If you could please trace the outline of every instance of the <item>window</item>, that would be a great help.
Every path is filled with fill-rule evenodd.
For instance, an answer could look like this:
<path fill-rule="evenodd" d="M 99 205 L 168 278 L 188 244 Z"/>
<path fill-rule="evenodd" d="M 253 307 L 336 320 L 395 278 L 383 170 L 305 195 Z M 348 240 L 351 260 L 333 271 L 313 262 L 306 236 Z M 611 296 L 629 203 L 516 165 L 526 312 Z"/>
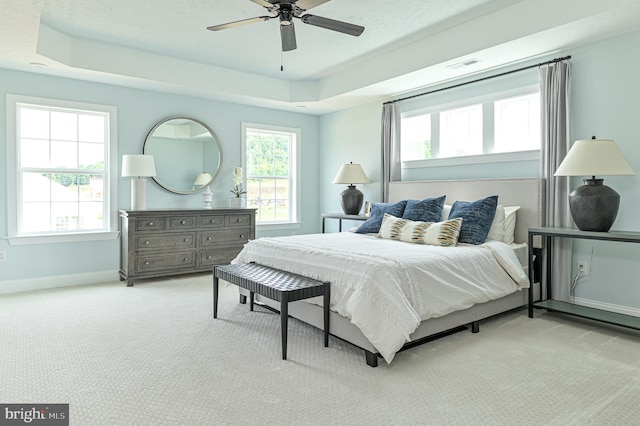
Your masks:
<path fill-rule="evenodd" d="M 422 114 L 420 115 L 406 117 L 401 120 L 401 133 L 402 137 L 401 148 L 401 157 L 403 161 L 415 159 L 427 159 L 431 158 L 431 114 Z"/>
<path fill-rule="evenodd" d="M 115 108 L 8 95 L 9 111 L 16 115 L 9 120 L 10 134 L 9 183 L 16 190 L 8 192 L 16 209 L 10 209 L 10 237 L 63 236 L 108 232 L 115 229 L 114 220 L 110 212 L 114 185 L 109 183 L 112 178 L 112 150 L 115 145 L 111 139 L 115 118 Z M 35 242 L 48 242 L 41 239 Z"/>
<path fill-rule="evenodd" d="M 449 158 L 454 159 L 469 156 L 482 156 L 488 154 L 511 153 L 540 150 L 540 97 L 537 91 L 521 89 L 517 95 L 508 97 L 494 95 L 470 104 L 459 103 L 454 108 L 432 107 L 428 111 L 420 110 L 403 112 L 401 120 L 401 161 L 411 161 Z M 487 162 L 486 157 L 477 162 Z"/>
<path fill-rule="evenodd" d="M 494 145 L 494 152 L 508 152 L 540 149 L 540 98 L 539 93 L 525 95 L 499 100 L 494 103 L 495 134 Z"/>
<path fill-rule="evenodd" d="M 246 182 L 248 207 L 257 208 L 257 224 L 268 225 L 297 224 L 299 220 L 299 184 L 298 180 L 299 148 L 301 133 L 299 129 L 294 129 L 243 123 L 243 138 L 244 166 Z"/>
<path fill-rule="evenodd" d="M 466 107 L 440 112 L 440 133 L 439 158 L 482 154 L 483 146 L 482 105 L 474 105 Z"/>

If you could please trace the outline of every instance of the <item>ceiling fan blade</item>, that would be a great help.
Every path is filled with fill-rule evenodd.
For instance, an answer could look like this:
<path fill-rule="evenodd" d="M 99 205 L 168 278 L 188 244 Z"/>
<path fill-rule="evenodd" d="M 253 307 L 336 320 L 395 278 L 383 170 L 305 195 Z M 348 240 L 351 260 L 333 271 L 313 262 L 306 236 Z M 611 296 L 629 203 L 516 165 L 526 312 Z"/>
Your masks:
<path fill-rule="evenodd" d="M 261 6 L 268 8 L 273 7 L 273 4 L 265 0 L 249 0 Z"/>
<path fill-rule="evenodd" d="M 300 18 L 304 23 L 315 26 L 343 33 L 354 36 L 358 36 L 364 31 L 364 27 L 344 22 L 322 17 L 313 15 L 306 14 L 300 17 Z"/>
<path fill-rule="evenodd" d="M 289 25 L 280 25 L 281 36 L 282 44 L 282 51 L 289 51 L 294 50 L 297 48 L 295 32 L 293 22 Z"/>
<path fill-rule="evenodd" d="M 330 1 L 331 0 L 299 0 L 296 2 L 296 6 L 303 10 L 309 10 L 315 7 Z"/>
<path fill-rule="evenodd" d="M 273 16 L 263 16 L 254 18 L 231 22 L 223 24 L 207 27 L 208 30 L 214 31 L 218 31 L 231 28 L 254 23 L 268 20 L 273 18 Z"/>

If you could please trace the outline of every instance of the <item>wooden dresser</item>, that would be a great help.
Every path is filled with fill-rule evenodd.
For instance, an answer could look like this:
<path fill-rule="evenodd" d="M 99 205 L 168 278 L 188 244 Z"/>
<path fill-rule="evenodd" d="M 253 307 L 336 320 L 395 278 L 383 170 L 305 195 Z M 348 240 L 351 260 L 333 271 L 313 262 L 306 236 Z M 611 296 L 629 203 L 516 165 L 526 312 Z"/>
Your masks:
<path fill-rule="evenodd" d="M 150 278 L 210 271 L 214 265 L 228 264 L 241 250 L 247 241 L 255 238 L 255 209 L 235 208 L 220 209 L 137 210 L 120 210 L 121 251 L 120 256 L 120 278 L 127 281 L 127 286 L 132 286 L 136 279 Z"/>

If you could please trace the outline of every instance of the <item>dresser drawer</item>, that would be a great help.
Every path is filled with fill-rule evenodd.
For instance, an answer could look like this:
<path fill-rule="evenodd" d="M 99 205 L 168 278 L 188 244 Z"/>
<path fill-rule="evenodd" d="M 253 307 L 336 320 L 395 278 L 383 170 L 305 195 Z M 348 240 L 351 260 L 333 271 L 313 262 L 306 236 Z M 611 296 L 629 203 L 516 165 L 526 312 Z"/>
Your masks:
<path fill-rule="evenodd" d="M 249 228 L 238 228 L 234 229 L 226 229 L 214 231 L 205 231 L 200 234 L 200 246 L 205 247 L 222 243 L 237 243 L 239 244 L 247 242 L 250 235 L 251 229 Z"/>
<path fill-rule="evenodd" d="M 166 217 L 146 217 L 144 218 L 139 218 L 135 220 L 135 227 L 136 231 L 143 231 L 164 230 L 166 223 Z"/>
<path fill-rule="evenodd" d="M 242 249 L 242 245 L 237 247 L 231 247 L 216 249 L 206 249 L 201 251 L 200 262 L 200 266 L 211 266 L 216 265 L 227 264 L 231 262 L 239 253 Z"/>
<path fill-rule="evenodd" d="M 193 229 L 197 227 L 197 216 L 183 216 L 179 217 L 169 217 L 169 229 L 173 230 L 182 229 Z"/>
<path fill-rule="evenodd" d="M 135 257 L 135 269 L 136 273 L 140 273 L 147 272 L 165 270 L 173 270 L 177 268 L 195 268 L 196 264 L 197 255 L 195 250 L 182 252 L 163 254 L 139 256 Z"/>
<path fill-rule="evenodd" d="M 247 214 L 236 214 L 234 215 L 229 215 L 225 216 L 225 226 L 249 226 L 251 222 L 251 215 Z"/>
<path fill-rule="evenodd" d="M 189 232 L 187 233 L 165 234 L 160 234 L 140 235 L 135 237 L 135 248 L 142 251 L 146 250 L 175 249 L 187 249 L 196 247 L 196 232 Z"/>
<path fill-rule="evenodd" d="M 225 227 L 225 216 L 221 215 L 208 215 L 204 216 L 200 216 L 199 221 L 200 227 L 204 228 L 208 228 Z"/>

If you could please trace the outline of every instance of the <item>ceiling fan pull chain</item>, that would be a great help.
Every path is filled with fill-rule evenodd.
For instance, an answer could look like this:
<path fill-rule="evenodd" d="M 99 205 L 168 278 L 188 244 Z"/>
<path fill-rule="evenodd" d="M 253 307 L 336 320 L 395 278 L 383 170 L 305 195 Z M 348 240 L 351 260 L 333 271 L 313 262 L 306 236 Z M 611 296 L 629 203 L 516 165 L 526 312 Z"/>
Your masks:
<path fill-rule="evenodd" d="M 280 66 L 281 71 L 282 73 L 284 69 L 283 64 L 283 53 L 281 50 L 281 68 Z"/>

